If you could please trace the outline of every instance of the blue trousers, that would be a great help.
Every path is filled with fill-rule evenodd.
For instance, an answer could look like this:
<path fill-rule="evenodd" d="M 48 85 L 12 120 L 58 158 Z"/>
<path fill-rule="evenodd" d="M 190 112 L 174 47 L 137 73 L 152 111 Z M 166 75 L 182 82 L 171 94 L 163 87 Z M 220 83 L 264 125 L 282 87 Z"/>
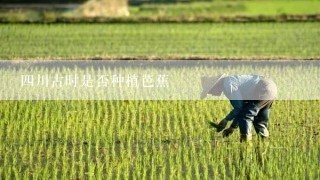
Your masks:
<path fill-rule="evenodd" d="M 273 101 L 271 100 L 250 100 L 244 102 L 244 105 L 242 109 L 239 114 L 235 117 L 236 121 L 238 122 L 241 135 L 251 135 L 251 131 L 252 127 L 253 126 L 255 130 L 260 136 L 264 137 L 268 137 L 269 135 L 268 128 L 269 114 Z"/>

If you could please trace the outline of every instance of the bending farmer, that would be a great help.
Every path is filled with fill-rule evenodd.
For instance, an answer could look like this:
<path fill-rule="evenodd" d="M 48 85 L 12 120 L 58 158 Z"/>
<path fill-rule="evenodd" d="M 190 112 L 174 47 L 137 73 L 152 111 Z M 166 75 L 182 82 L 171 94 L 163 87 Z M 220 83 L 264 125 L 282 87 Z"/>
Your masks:
<path fill-rule="evenodd" d="M 203 90 L 201 94 L 201 99 L 203 99 L 209 94 L 216 96 L 220 96 L 223 92 L 230 102 L 234 109 L 222 120 L 216 126 L 218 133 L 223 130 L 223 136 L 226 137 L 232 134 L 238 126 L 241 134 L 240 141 L 246 141 L 252 139 L 251 129 L 253 124 L 255 130 L 261 137 L 265 138 L 269 136 L 268 126 L 269 112 L 272 104 L 277 94 L 277 88 L 274 82 L 271 80 L 258 75 L 234 75 L 232 76 L 220 75 L 216 77 L 202 77 L 201 80 Z M 233 121 L 229 128 L 225 129 L 227 125 L 228 121 Z"/>

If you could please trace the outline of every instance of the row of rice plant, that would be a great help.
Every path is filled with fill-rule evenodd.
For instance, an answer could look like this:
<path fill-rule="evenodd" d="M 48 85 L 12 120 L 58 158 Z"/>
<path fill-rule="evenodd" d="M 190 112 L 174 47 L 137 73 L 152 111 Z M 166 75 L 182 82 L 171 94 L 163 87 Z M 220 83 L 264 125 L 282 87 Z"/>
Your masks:
<path fill-rule="evenodd" d="M 312 23 L 230 23 L 202 23 L 180 24 L 143 24 L 67 24 L 45 25 L 0 24 L 0 59 L 81 59 L 102 58 L 141 57 L 175 58 L 180 57 L 199 56 L 234 58 L 257 58 L 277 59 L 277 57 L 302 59 L 319 57 L 318 45 L 320 41 L 320 23 L 316 22 Z"/>
<path fill-rule="evenodd" d="M 0 140 L 0 179 L 74 179 L 78 178 L 105 179 L 160 179 L 179 179 L 186 178 L 190 179 L 257 178 L 278 178 L 285 177 L 291 179 L 318 179 L 320 174 L 319 167 L 320 148 L 319 137 L 320 127 L 319 101 L 276 101 L 272 109 L 270 129 L 271 135 L 270 140 L 263 143 L 259 142 L 254 138 L 252 145 L 240 144 L 238 132 L 229 138 L 225 139 L 207 126 L 206 121 L 215 118 L 221 118 L 231 109 L 227 101 L 1 101 L 0 106 Z"/>

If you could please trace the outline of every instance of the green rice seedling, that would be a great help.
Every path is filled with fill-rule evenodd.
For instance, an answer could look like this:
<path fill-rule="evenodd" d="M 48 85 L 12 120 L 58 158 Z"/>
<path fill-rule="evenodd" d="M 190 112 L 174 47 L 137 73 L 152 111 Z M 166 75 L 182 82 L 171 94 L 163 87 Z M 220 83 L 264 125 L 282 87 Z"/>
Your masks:
<path fill-rule="evenodd" d="M 275 179 L 286 177 L 290 179 L 317 178 L 319 174 L 319 121 L 318 100 L 278 100 L 274 102 L 270 122 L 270 131 L 272 135 L 268 141 L 268 146 L 259 149 L 257 137 L 254 133 L 253 146 L 249 149 L 243 148 L 239 142 L 239 132 L 226 139 L 207 126 L 206 122 L 213 119 L 217 120 L 223 118 L 231 109 L 228 101 L 223 100 L 201 101 L 194 100 L 190 101 L 177 100 L 149 101 L 101 101 L 90 100 L 76 101 L 31 101 L 0 101 L 0 108 L 0 165 L 0 178 L 5 178 L 74 179 L 80 178 L 105 179 L 140 179 L 159 178 L 166 179 L 170 178 L 179 179 L 189 178 L 196 179 L 233 179 L 240 177 L 256 179 L 260 178 L 269 179 Z M 301 70 L 299 67 L 295 69 L 281 69 L 289 75 Z M 312 67 L 304 73 L 317 73 L 316 67 Z M 246 67 L 232 67 L 230 71 L 242 70 Z M 275 68 L 270 71 L 279 72 L 279 68 Z M 255 69 L 263 72 L 265 69 Z M 215 67 L 207 70 L 214 71 Z"/>
<path fill-rule="evenodd" d="M 244 59 L 260 58 L 275 59 L 279 58 L 292 59 L 297 59 L 319 58 L 319 52 L 316 45 L 319 44 L 319 23 L 248 23 L 244 24 L 238 23 L 226 23 L 168 24 L 80 24 L 65 25 L 63 24 L 51 25 L 35 25 L 13 24 L 4 24 L 0 26 L 0 34 L 5 38 L 1 38 L 0 59 L 85 59 L 96 58 L 115 59 L 120 58 L 124 55 L 132 57 L 147 57 L 155 56 L 164 59 L 168 59 L 188 57 L 235 58 L 240 57 Z"/>

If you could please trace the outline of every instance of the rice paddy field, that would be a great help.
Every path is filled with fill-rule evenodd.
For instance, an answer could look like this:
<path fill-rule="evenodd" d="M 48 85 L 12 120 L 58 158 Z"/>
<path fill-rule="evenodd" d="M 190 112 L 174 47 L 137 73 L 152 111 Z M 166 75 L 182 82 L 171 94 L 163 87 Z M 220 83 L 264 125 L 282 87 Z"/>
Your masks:
<path fill-rule="evenodd" d="M 207 125 L 207 121 L 220 121 L 231 109 L 230 103 L 225 100 L 12 100 L 0 100 L 0 179 L 320 179 L 320 121 L 319 100 L 276 100 L 272 107 L 270 121 L 270 138 L 265 141 L 260 141 L 254 132 L 252 143 L 239 143 L 239 132 L 235 132 L 231 137 L 225 138 Z M 47 25 L 0 24 L 0 59 L 9 60 L 90 59 L 97 58 L 106 59 L 150 57 L 182 59 L 188 57 L 263 59 L 318 59 L 320 55 L 319 47 L 320 41 L 320 23 L 275 23 L 221 24 L 200 23 L 196 24 L 58 24 Z M 319 76 L 319 65 L 312 70 Z"/>
<path fill-rule="evenodd" d="M 181 24 L 174 23 L 170 24 L 63 24 L 41 25 L 11 24 L 0 24 L 0 59 L 110 59 L 117 59 L 124 57 L 143 59 L 155 58 L 162 59 L 180 59 L 186 57 L 204 57 L 208 59 L 230 58 L 253 59 L 299 59 L 320 58 L 320 52 L 318 47 L 320 43 L 320 23 L 218 23 L 203 23 Z"/>
<path fill-rule="evenodd" d="M 0 162 L 0 176 L 4 179 L 169 179 L 253 179 L 257 178 L 276 179 L 283 177 L 287 179 L 319 179 L 320 148 L 319 133 L 319 101 L 278 101 L 274 103 L 270 128 L 271 136 L 269 142 L 259 143 L 255 137 L 252 145 L 239 144 L 239 134 L 237 133 L 225 140 L 205 123 L 214 117 L 223 118 L 230 108 L 228 101 L 1 101 Z"/>

